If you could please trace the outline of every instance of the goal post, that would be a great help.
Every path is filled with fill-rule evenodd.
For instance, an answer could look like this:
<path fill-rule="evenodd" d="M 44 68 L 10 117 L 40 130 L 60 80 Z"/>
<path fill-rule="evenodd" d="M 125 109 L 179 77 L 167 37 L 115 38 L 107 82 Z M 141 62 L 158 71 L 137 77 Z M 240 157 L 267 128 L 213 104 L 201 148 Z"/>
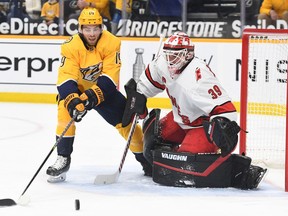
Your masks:
<path fill-rule="evenodd" d="M 287 106 L 288 102 L 287 74 L 288 66 L 288 30 L 272 29 L 244 29 L 242 36 L 241 82 L 240 109 L 240 127 L 244 130 L 240 131 L 239 148 L 240 153 L 251 157 L 253 162 L 265 164 L 268 167 L 281 168 L 285 169 L 285 177 L 284 183 L 285 191 L 288 192 L 288 122 L 288 110 Z"/>

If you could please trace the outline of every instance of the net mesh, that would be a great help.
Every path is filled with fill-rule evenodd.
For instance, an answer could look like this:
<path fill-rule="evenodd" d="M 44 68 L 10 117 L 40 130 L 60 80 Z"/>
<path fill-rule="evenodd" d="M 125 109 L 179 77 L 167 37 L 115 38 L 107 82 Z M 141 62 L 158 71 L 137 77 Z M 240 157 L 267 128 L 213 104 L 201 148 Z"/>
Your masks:
<path fill-rule="evenodd" d="M 258 36 L 249 36 L 249 42 L 248 65 L 248 81 L 247 98 L 248 102 L 247 107 L 247 123 L 246 154 L 253 158 L 254 163 L 263 163 L 271 167 L 284 167 L 285 163 L 286 130 L 286 101 L 288 49 L 288 34 L 272 35 Z"/>

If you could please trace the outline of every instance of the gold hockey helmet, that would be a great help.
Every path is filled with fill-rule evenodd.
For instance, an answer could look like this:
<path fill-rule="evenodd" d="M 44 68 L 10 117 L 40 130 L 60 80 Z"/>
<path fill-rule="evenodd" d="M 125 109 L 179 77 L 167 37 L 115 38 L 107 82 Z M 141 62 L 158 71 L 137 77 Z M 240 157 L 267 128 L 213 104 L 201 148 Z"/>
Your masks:
<path fill-rule="evenodd" d="M 87 7 L 89 8 L 85 8 L 82 10 L 78 19 L 79 26 L 81 29 L 82 25 L 102 25 L 102 17 L 96 8 L 95 8 Z"/>

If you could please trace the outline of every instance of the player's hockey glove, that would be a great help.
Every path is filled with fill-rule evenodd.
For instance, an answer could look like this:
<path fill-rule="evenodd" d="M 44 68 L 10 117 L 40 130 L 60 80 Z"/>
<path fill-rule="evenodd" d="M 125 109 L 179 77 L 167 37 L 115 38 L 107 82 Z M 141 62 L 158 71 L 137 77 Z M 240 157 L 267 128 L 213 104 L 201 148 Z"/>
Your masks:
<path fill-rule="evenodd" d="M 221 149 L 221 156 L 224 157 L 231 153 L 235 148 L 237 144 L 238 140 L 238 134 L 241 129 L 235 121 L 231 121 L 228 119 L 224 117 L 215 117 L 209 122 L 207 121 L 203 122 L 203 126 L 207 137 L 210 142 L 213 143 Z"/>
<path fill-rule="evenodd" d="M 84 93 L 80 95 L 80 99 L 85 102 L 85 108 L 88 110 L 90 110 L 104 101 L 104 98 L 102 90 L 96 85 L 94 85 L 89 89 L 84 92 Z"/>
<path fill-rule="evenodd" d="M 137 85 L 134 79 L 132 78 L 131 78 L 124 87 L 127 95 L 127 99 L 125 108 L 122 120 L 122 126 L 125 127 L 130 123 L 135 115 L 136 114 L 138 114 L 140 119 L 144 119 L 147 115 L 148 114 L 148 110 L 146 106 L 147 98 L 136 90 Z"/>
<path fill-rule="evenodd" d="M 74 120 L 77 122 L 80 122 L 85 115 L 86 115 L 87 111 L 85 108 L 83 101 L 80 99 L 78 94 L 76 93 L 71 93 L 65 98 L 64 103 L 65 108 L 68 110 L 69 114 L 71 117 L 72 119 L 74 116 Z"/>

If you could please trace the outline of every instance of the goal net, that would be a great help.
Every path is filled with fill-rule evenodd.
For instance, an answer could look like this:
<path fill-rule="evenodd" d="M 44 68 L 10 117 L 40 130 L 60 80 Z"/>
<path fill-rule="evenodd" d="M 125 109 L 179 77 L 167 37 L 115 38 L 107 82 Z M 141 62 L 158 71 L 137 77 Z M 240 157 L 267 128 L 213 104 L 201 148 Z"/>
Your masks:
<path fill-rule="evenodd" d="M 288 158 L 286 150 L 288 146 L 287 131 L 287 80 L 288 46 L 288 30 L 266 29 L 247 29 L 243 30 L 242 43 L 241 84 L 240 111 L 240 127 L 249 132 L 240 131 L 240 154 L 244 154 L 252 158 L 253 163 L 260 163 L 272 168 L 285 168 L 285 191 L 288 191 L 287 168 Z"/>

